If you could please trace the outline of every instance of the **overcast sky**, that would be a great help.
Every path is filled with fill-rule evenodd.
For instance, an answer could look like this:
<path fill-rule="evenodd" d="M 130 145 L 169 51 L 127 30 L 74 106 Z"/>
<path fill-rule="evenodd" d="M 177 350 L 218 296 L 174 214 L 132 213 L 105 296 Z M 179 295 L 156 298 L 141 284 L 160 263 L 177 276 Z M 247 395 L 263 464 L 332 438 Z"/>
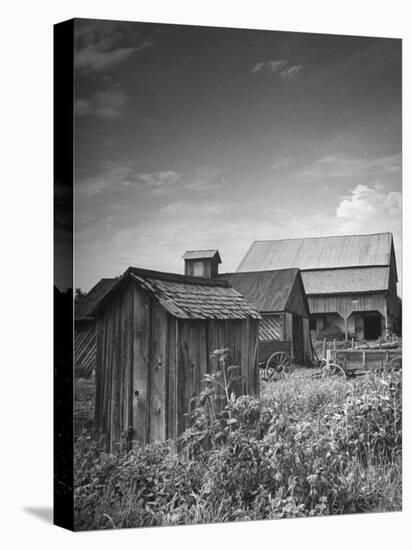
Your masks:
<path fill-rule="evenodd" d="M 219 248 L 223 262 L 222 271 L 234 271 L 253 240 L 393 231 L 399 267 L 401 264 L 401 44 L 399 40 L 148 24 L 77 20 L 75 48 L 75 286 L 88 291 L 100 278 L 120 275 L 129 265 L 178 272 L 183 270 L 182 254 L 188 249 Z"/>

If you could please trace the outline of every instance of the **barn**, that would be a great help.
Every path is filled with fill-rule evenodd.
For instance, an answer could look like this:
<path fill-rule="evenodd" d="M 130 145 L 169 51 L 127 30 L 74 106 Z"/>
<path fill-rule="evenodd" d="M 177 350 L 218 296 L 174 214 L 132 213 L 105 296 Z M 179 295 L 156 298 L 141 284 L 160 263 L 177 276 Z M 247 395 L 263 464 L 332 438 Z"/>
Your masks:
<path fill-rule="evenodd" d="M 266 355 L 266 348 L 272 351 L 285 351 L 292 359 L 296 363 L 302 364 L 311 360 L 312 354 L 309 327 L 309 308 L 299 268 L 288 269 L 247 272 L 241 272 L 221 274 L 220 278 L 224 279 L 258 309 L 262 318 L 259 325 L 259 338 L 261 354 L 261 361 Z"/>
<path fill-rule="evenodd" d="M 392 233 L 379 233 L 366 235 L 348 235 L 325 237 L 279 240 L 255 241 L 252 245 L 239 266 L 238 272 L 296 267 L 301 269 L 302 277 L 309 303 L 311 331 L 318 337 L 330 337 L 354 338 L 358 340 L 368 340 L 388 335 L 398 314 L 398 305 L 396 284 L 398 279 Z"/>
<path fill-rule="evenodd" d="M 216 369 L 216 360 L 210 356 L 218 348 L 230 348 L 232 363 L 240 367 L 241 380 L 237 384 L 234 393 L 256 395 L 259 391 L 258 360 L 258 337 L 259 313 L 225 280 L 167 273 L 130 267 L 97 305 L 93 313 L 96 317 L 96 396 L 95 413 L 96 429 L 103 438 L 107 449 L 111 450 L 116 442 L 136 440 L 144 444 L 156 440 L 175 440 L 188 426 L 188 415 L 193 405 L 192 398 L 200 392 L 203 375 Z"/>
<path fill-rule="evenodd" d="M 96 361 L 96 326 L 94 314 L 94 310 L 98 302 L 106 295 L 116 282 L 116 278 L 104 278 L 94 285 L 88 293 L 79 297 L 75 303 L 75 319 L 74 342 L 74 368 L 75 376 L 88 378 L 95 373 Z"/>

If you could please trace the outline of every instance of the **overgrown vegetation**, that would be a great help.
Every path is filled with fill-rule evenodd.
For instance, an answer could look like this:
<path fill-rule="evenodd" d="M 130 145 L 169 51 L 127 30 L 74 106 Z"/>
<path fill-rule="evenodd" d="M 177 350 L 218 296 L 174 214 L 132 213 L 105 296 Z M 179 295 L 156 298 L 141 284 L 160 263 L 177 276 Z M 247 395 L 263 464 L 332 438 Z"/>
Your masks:
<path fill-rule="evenodd" d="M 90 431 L 83 430 L 75 445 L 75 520 L 77 529 L 92 529 L 185 524 L 325 515 L 375 511 L 401 510 L 401 446 L 402 440 L 401 373 L 396 372 L 349 381 L 341 378 L 313 379 L 308 370 L 297 371 L 284 380 L 264 385 L 260 399 L 247 396 L 235 397 L 233 390 L 237 383 L 237 370 L 228 364 L 226 350 L 218 351 L 220 369 L 206 379 L 204 391 L 196 400 L 191 427 L 180 437 L 178 454 L 172 454 L 168 443 L 158 443 L 143 447 L 137 445 L 127 454 L 116 453 L 109 455 L 101 452 Z"/>

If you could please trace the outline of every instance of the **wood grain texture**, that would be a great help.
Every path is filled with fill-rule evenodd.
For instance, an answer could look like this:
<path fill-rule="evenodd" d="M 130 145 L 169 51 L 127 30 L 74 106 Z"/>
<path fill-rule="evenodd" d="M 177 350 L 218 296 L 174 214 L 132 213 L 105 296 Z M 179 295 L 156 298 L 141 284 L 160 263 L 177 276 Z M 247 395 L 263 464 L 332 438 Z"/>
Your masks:
<path fill-rule="evenodd" d="M 259 379 L 257 375 L 258 337 L 259 320 L 255 319 L 179 319 L 170 314 L 154 296 L 131 281 L 129 285 L 124 285 L 111 294 L 110 298 L 98 312 L 96 323 L 97 366 L 96 371 L 96 426 L 107 450 L 112 451 L 119 442 L 127 448 L 133 439 L 143 444 L 158 440 L 175 439 L 190 425 L 190 416 L 194 405 L 193 398 L 201 392 L 205 374 L 214 370 L 218 364 L 210 357 L 213 351 L 220 348 L 229 348 L 231 355 L 231 364 L 240 366 L 241 380 L 232 388 L 237 396 L 243 393 L 257 394 L 259 390 Z"/>

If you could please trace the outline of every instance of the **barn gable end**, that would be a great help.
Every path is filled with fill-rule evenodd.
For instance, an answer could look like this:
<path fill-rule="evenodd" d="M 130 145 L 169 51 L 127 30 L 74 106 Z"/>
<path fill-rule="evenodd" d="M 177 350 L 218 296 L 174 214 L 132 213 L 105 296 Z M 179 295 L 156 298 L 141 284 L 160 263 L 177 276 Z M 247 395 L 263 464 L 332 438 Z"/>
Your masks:
<path fill-rule="evenodd" d="M 286 352 L 292 356 L 296 362 L 301 363 L 311 360 L 312 354 L 309 330 L 309 307 L 300 272 L 296 267 L 289 269 L 220 274 L 219 278 L 226 280 L 260 311 L 262 318 L 259 329 L 261 360 L 265 358 L 268 349 Z"/>

